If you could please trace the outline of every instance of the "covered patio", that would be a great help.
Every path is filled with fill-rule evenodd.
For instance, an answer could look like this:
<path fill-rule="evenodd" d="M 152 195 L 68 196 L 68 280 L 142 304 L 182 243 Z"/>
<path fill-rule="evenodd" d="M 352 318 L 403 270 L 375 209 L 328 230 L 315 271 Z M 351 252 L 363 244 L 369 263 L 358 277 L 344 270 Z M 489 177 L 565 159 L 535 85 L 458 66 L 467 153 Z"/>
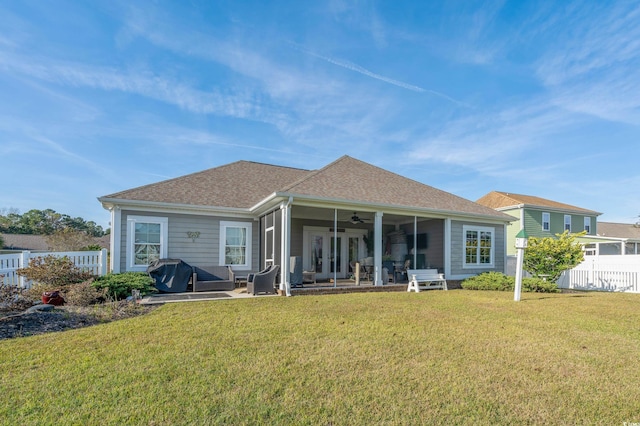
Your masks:
<path fill-rule="evenodd" d="M 441 273 L 447 274 L 447 258 L 444 254 L 448 219 L 444 217 L 417 215 L 389 207 L 383 211 L 372 211 L 370 206 L 357 205 L 328 208 L 324 205 L 316 206 L 310 201 L 304 202 L 290 200 L 260 216 L 260 254 L 261 266 L 280 265 L 279 289 L 281 293 L 289 295 L 303 291 L 320 291 L 330 288 L 350 288 L 359 291 L 368 287 L 395 286 L 406 289 L 408 281 L 406 269 L 436 269 Z M 299 261 L 305 280 L 301 289 L 290 281 L 295 265 Z"/>

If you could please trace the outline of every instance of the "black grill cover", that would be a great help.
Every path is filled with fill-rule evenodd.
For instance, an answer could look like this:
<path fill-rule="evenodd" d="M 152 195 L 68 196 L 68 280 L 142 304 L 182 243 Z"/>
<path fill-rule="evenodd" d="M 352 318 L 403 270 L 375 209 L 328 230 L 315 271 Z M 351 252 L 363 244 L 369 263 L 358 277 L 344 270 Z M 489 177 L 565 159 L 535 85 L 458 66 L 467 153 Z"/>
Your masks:
<path fill-rule="evenodd" d="M 155 280 L 155 287 L 161 292 L 177 293 L 178 292 L 185 292 L 192 274 L 192 267 L 186 263 L 179 259 L 160 259 L 151 263 L 148 267 L 146 272 Z"/>

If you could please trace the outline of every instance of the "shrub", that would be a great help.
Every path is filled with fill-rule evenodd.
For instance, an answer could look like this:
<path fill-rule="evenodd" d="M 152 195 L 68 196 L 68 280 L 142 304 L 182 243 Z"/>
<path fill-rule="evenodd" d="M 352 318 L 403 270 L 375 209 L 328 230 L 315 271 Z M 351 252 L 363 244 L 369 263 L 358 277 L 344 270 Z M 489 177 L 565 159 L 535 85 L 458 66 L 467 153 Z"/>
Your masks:
<path fill-rule="evenodd" d="M 108 296 L 117 300 L 125 298 L 130 295 L 132 290 L 139 290 L 141 295 L 143 295 L 157 291 L 153 285 L 155 281 L 145 273 L 141 272 L 124 272 L 126 273 L 109 274 L 97 278 L 92 285 L 99 289 L 106 289 Z"/>
<path fill-rule="evenodd" d="M 528 245 L 524 253 L 523 268 L 535 277 L 546 277 L 548 281 L 555 283 L 560 277 L 563 271 L 574 268 L 584 260 L 584 253 L 581 246 L 576 240 L 577 237 L 584 236 L 587 232 L 583 232 L 576 234 L 571 234 L 567 231 L 561 234 L 556 234 L 556 238 L 547 237 L 543 238 L 530 237 Z"/>
<path fill-rule="evenodd" d="M 522 289 L 526 292 L 550 293 L 561 292 L 558 288 L 556 283 L 537 278 L 523 278 Z M 515 283 L 515 277 L 514 280 Z"/>
<path fill-rule="evenodd" d="M 93 285 L 94 279 L 90 279 L 81 283 L 71 285 L 66 288 L 63 294 L 65 300 L 67 304 L 75 306 L 88 306 L 100 303 L 106 298 L 107 290 L 106 288 L 97 288 Z"/>
<path fill-rule="evenodd" d="M 0 275 L 0 311 L 10 311 L 23 310 L 33 305 L 32 300 L 26 296 L 24 291 L 17 286 L 7 285 L 2 282 L 2 275 Z"/>
<path fill-rule="evenodd" d="M 72 260 L 65 256 L 59 257 L 52 255 L 48 255 L 43 257 L 38 257 L 31 260 L 28 267 L 17 269 L 17 274 L 23 276 L 37 284 L 43 286 L 43 291 L 58 290 L 72 284 L 80 283 L 94 277 L 91 273 L 80 268 L 75 265 Z"/>
<path fill-rule="evenodd" d="M 465 279 L 462 283 L 462 288 L 470 290 L 483 290 L 506 291 L 514 291 L 515 287 L 515 277 L 507 276 L 502 273 L 496 272 L 487 272 L 476 276 Z M 533 292 L 546 293 L 559 292 L 556 283 L 548 282 L 538 278 L 523 278 L 522 291 L 527 292 Z"/>
<path fill-rule="evenodd" d="M 505 291 L 514 290 L 515 279 L 498 272 L 487 272 L 476 276 L 465 279 L 462 283 L 462 288 L 472 290 L 486 290 Z"/>

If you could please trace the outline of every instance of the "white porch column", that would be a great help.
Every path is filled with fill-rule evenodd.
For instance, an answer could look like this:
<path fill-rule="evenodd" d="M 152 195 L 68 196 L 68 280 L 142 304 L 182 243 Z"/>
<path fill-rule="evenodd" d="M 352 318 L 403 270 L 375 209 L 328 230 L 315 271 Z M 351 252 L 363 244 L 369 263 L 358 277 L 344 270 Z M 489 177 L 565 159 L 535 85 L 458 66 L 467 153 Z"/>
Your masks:
<path fill-rule="evenodd" d="M 451 219 L 446 217 L 444 224 L 444 245 L 443 250 L 444 248 L 444 269 L 445 277 L 451 277 L 451 256 L 452 258 L 451 251 Z"/>
<path fill-rule="evenodd" d="M 121 227 L 122 219 L 122 212 L 120 206 L 113 206 L 111 209 L 111 216 L 110 249 L 111 253 L 110 262 L 110 270 L 114 273 L 121 273 L 121 241 L 122 231 Z"/>
<path fill-rule="evenodd" d="M 283 203 L 281 206 L 281 261 L 280 269 L 281 273 L 281 280 L 279 289 L 285 291 L 286 296 L 291 296 L 290 267 L 290 246 L 291 224 L 291 206 L 292 198 L 290 198 L 287 203 Z"/>
<path fill-rule="evenodd" d="M 374 224 L 374 285 L 377 286 L 383 285 L 382 274 L 382 222 L 383 212 L 379 211 L 375 213 Z"/>

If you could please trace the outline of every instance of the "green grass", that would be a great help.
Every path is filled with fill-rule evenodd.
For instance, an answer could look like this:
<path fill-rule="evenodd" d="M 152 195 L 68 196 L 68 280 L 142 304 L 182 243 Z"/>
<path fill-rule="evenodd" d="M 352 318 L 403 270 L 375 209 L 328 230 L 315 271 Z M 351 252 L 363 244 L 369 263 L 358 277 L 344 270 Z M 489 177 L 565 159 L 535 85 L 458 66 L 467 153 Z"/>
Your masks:
<path fill-rule="evenodd" d="M 378 293 L 233 300 L 167 305 L 145 316 L 62 333 L 1 341 L 0 420 L 3 424 L 148 424 L 159 425 L 182 424 L 445 424 L 620 424 L 640 421 L 640 294 L 523 294 L 521 302 L 513 302 L 511 293 L 455 290 L 414 293 Z"/>

